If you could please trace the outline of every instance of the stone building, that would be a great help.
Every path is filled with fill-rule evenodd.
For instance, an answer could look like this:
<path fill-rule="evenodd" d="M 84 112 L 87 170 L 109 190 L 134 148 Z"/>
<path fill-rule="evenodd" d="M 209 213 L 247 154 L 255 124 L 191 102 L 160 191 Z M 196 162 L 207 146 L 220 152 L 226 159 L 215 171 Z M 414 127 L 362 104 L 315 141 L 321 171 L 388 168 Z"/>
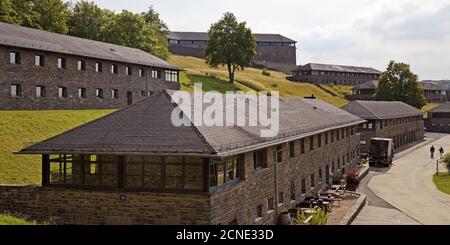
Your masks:
<path fill-rule="evenodd" d="M 450 133 L 450 103 L 443 103 L 436 107 L 437 108 L 432 109 L 427 112 L 427 116 L 425 120 L 425 127 L 427 131 L 435 132 Z"/>
<path fill-rule="evenodd" d="M 423 115 L 421 111 L 409 105 L 399 101 L 361 101 L 357 100 L 351 102 L 342 108 L 344 110 L 355 115 L 367 120 L 367 122 L 359 126 L 357 132 L 361 133 L 361 153 L 368 153 L 369 147 L 369 142 L 371 138 L 379 137 L 384 138 L 393 138 L 395 148 L 397 148 L 410 144 L 410 143 L 423 140 L 424 136 L 424 130 Z"/>
<path fill-rule="evenodd" d="M 11 211 L 18 210 L 37 219 L 52 217 L 61 223 L 82 224 L 276 224 L 280 213 L 298 205 L 303 199 L 330 184 L 333 175 L 340 174 L 359 162 L 359 135 L 356 131 L 357 125 L 366 122 L 360 118 L 319 100 L 309 99 L 280 99 L 279 104 L 280 123 L 278 136 L 263 139 L 258 133 L 265 127 L 239 126 L 228 127 L 214 126 L 174 126 L 171 121 L 172 111 L 177 105 L 172 102 L 173 91 L 165 91 L 153 95 L 149 98 L 104 117 L 22 150 L 20 154 L 42 154 L 42 186 L 34 187 L 0 186 L 0 210 Z"/>
<path fill-rule="evenodd" d="M 359 84 L 353 87 L 352 90 L 352 95 L 346 97 L 350 100 L 372 100 L 375 93 L 376 89 L 378 86 L 378 82 L 377 80 L 374 80 L 363 83 L 364 84 Z"/>
<path fill-rule="evenodd" d="M 256 40 L 257 47 L 256 50 L 256 54 L 252 62 L 253 67 L 263 68 L 266 67 L 270 69 L 277 70 L 288 73 L 296 67 L 296 41 L 283 36 L 279 34 L 253 34 Z M 168 35 L 169 49 L 171 53 L 179 55 L 190 56 L 200 58 L 204 58 L 204 51 L 208 42 L 208 34 L 205 32 L 170 32 Z"/>
<path fill-rule="evenodd" d="M 432 83 L 421 83 L 423 88 L 425 97 L 428 103 L 446 103 L 447 101 L 447 88 L 443 86 Z"/>
<path fill-rule="evenodd" d="M 153 92 L 168 88 L 179 89 L 178 74 L 180 69 L 168 63 L 141 50 L 59 34 L 4 23 L 0 23 L 0 88 L 0 110 L 33 109 L 74 109 L 117 108 L 141 100 Z"/>
<path fill-rule="evenodd" d="M 288 77 L 289 80 L 294 81 L 311 83 L 318 84 L 326 84 L 349 85 L 355 85 L 362 84 L 366 82 L 379 79 L 381 72 L 373 68 L 352 66 L 338 65 L 321 64 L 313 63 L 309 63 L 298 67 L 292 71 L 292 76 Z"/>

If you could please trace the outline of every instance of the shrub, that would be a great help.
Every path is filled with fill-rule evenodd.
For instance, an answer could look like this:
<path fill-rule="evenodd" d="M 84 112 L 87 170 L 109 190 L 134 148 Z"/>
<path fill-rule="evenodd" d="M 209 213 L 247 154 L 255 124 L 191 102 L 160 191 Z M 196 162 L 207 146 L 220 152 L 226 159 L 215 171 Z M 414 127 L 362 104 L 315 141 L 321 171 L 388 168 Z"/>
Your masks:
<path fill-rule="evenodd" d="M 449 172 L 450 172 L 450 153 L 447 153 L 444 157 L 444 158 L 443 162 L 444 161 Z"/>
<path fill-rule="evenodd" d="M 262 75 L 266 76 L 270 76 L 271 75 L 269 70 L 266 68 L 265 67 L 262 71 Z"/>
<path fill-rule="evenodd" d="M 316 207 L 315 206 L 314 211 L 311 216 L 312 216 L 310 220 L 309 219 L 309 224 L 314 225 L 326 225 L 328 218 L 328 213 L 324 210 L 318 207 Z M 303 212 L 304 211 L 299 211 L 297 214 L 296 218 L 293 220 L 298 224 L 306 224 L 304 223 L 310 216 Z"/>

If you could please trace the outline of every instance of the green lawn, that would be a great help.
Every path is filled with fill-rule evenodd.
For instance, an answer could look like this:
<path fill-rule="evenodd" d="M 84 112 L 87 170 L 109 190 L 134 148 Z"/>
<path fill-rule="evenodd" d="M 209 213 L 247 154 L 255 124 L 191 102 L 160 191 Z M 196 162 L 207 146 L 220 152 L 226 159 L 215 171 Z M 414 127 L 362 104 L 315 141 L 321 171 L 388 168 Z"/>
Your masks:
<path fill-rule="evenodd" d="M 302 97 L 314 95 L 318 98 L 337 106 L 342 106 L 349 102 L 342 97 L 338 96 L 332 96 L 321 89 L 309 83 L 302 83 L 287 81 L 284 73 L 274 71 L 270 71 L 270 76 L 263 75 L 261 69 L 248 68 L 243 71 L 237 71 L 235 77 L 237 82 L 233 84 L 228 84 L 228 73 L 225 67 L 211 68 L 201 59 L 185 56 L 170 55 L 169 62 L 184 69 L 180 76 L 180 80 L 182 84 L 182 89 L 188 90 L 192 90 L 192 82 L 202 82 L 204 91 L 215 90 L 222 92 L 230 90 L 233 91 L 238 89 L 245 91 L 251 90 L 274 91 L 279 91 L 281 96 L 292 97 Z"/>
<path fill-rule="evenodd" d="M 20 218 L 5 214 L 0 214 L 0 225 L 37 225 L 38 223 L 34 221 L 30 221 Z"/>
<path fill-rule="evenodd" d="M 443 192 L 449 194 L 450 194 L 450 174 L 448 173 L 439 173 L 439 175 L 434 175 L 433 177 L 433 181 L 438 189 Z"/>
<path fill-rule="evenodd" d="M 34 142 L 38 142 L 82 124 L 110 113 L 112 110 L 57 110 L 53 111 L 0 111 L 0 184 L 31 184 L 40 183 L 41 179 L 41 160 L 39 155 L 16 155 L 12 153 L 18 151 Z"/>

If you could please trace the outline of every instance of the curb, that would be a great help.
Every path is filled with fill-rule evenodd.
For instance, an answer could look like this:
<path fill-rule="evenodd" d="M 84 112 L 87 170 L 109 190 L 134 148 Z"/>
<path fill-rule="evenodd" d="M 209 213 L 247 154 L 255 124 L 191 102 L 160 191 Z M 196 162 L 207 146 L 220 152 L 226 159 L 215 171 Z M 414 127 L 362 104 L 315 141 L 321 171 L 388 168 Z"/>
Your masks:
<path fill-rule="evenodd" d="M 352 192 L 360 195 L 360 196 L 357 201 L 354 205 L 347 213 L 344 217 L 339 224 L 340 225 L 350 225 L 352 222 L 360 212 L 365 205 L 366 203 L 366 195 L 360 193 L 354 192 Z"/>

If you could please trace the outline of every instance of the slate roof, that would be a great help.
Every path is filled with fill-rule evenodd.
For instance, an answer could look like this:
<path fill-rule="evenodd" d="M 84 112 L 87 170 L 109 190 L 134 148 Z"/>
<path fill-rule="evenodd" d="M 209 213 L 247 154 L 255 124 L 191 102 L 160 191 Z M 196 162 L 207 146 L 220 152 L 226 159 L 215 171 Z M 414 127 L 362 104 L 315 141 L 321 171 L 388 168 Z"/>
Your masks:
<path fill-rule="evenodd" d="M 301 71 L 299 70 L 305 71 L 310 70 L 325 71 L 340 72 L 359 73 L 380 74 L 382 72 L 373 68 L 367 67 L 350 66 L 342 65 L 323 64 L 315 63 L 309 63 L 302 66 L 297 67 L 294 71 Z"/>
<path fill-rule="evenodd" d="M 367 120 L 396 118 L 410 116 L 417 116 L 422 115 L 421 111 L 403 102 L 397 101 L 371 101 L 355 100 L 344 106 L 342 109 L 348 112 Z"/>
<path fill-rule="evenodd" d="M 206 32 L 169 32 L 168 37 L 168 39 L 177 40 L 203 41 L 205 41 L 209 40 L 208 33 Z M 283 36 L 279 34 L 268 34 L 254 33 L 253 35 L 258 42 L 266 41 L 267 42 L 281 42 L 296 43 L 296 41 Z"/>
<path fill-rule="evenodd" d="M 281 143 L 319 133 L 327 130 L 354 125 L 364 122 L 364 120 L 343 110 L 319 100 L 309 99 L 292 99 L 280 98 L 280 129 L 277 137 L 267 138 L 260 137 L 260 130 L 269 128 L 261 125 L 253 126 L 191 126 L 174 127 L 171 121 L 172 110 L 175 106 L 171 102 L 174 91 L 166 90 L 144 100 L 101 118 L 22 150 L 18 153 L 45 154 L 64 153 L 98 154 L 102 153 L 115 154 L 188 154 L 210 156 L 222 156 L 233 155 Z M 192 122 L 192 115 L 188 113 L 187 108 L 179 106 Z M 255 116 L 247 111 L 246 116 L 247 120 Z"/>
<path fill-rule="evenodd" d="M 359 84 L 353 87 L 353 90 L 373 90 L 377 88 L 379 83 L 377 80 L 371 80 L 373 81 L 364 82 L 366 83 Z"/>
<path fill-rule="evenodd" d="M 450 112 L 450 104 L 449 102 L 447 103 L 443 103 L 438 106 L 437 107 L 430 110 L 427 112 L 433 112 L 431 113 L 438 112 Z"/>
<path fill-rule="evenodd" d="M 448 90 L 443 86 L 432 83 L 421 83 L 423 87 L 423 90 L 428 90 L 439 91 Z"/>
<path fill-rule="evenodd" d="M 135 64 L 170 69 L 179 70 L 181 69 L 167 62 L 148 53 L 138 49 L 107 43 L 85 39 L 75 37 L 56 33 L 14 25 L 0 22 L 0 45 L 5 45 L 15 47 L 31 49 L 86 57 Z"/>

